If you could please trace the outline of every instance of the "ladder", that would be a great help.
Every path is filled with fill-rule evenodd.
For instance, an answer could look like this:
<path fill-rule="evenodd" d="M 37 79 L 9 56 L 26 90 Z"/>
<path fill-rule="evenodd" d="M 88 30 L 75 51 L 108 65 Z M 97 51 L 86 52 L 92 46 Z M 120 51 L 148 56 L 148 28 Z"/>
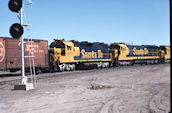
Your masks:
<path fill-rule="evenodd" d="M 32 38 L 28 39 L 26 40 L 28 41 L 24 41 L 24 45 L 26 43 L 31 45 L 29 49 L 28 55 L 29 54 L 28 56 L 24 56 L 25 58 L 29 58 L 29 62 L 30 74 L 31 84 L 32 82 L 35 88 L 36 84 L 36 76 L 35 63 L 34 58 L 35 58 L 34 54 L 34 50 L 33 46 L 34 40 L 33 42 Z"/>

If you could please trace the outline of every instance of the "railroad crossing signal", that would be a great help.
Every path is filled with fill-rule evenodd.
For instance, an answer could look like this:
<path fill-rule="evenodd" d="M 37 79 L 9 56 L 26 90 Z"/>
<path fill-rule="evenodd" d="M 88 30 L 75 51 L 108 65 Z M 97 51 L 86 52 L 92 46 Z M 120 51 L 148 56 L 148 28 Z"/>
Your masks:
<path fill-rule="evenodd" d="M 13 24 L 10 28 L 10 33 L 13 38 L 18 38 L 22 36 L 23 34 L 24 29 L 23 28 L 22 23 L 18 24 L 19 23 L 17 23 Z M 9 9 L 13 12 L 17 12 L 18 13 L 22 8 L 22 0 L 10 0 L 8 4 Z"/>

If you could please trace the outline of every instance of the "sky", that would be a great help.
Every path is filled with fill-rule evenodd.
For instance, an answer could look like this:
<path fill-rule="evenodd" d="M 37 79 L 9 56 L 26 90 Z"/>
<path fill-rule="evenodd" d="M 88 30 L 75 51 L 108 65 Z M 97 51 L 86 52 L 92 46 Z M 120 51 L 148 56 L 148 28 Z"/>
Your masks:
<path fill-rule="evenodd" d="M 170 45 L 169 5 L 169 0 L 32 0 L 33 3 L 32 6 L 24 5 L 24 24 L 30 24 L 30 27 L 25 27 L 23 37 L 37 39 L 48 40 L 49 44 L 55 39 L 76 40 L 80 41 L 99 42 L 103 42 L 109 44 L 115 42 L 124 42 L 136 45 L 148 44 L 151 45 Z M 17 13 L 11 12 L 8 8 L 8 4 L 9 0 L 0 0 L 0 37 L 11 37 L 9 31 L 10 26 L 14 23 L 19 23 L 19 19 L 17 17 Z M 24 4 L 28 4 L 28 0 L 23 0 Z"/>

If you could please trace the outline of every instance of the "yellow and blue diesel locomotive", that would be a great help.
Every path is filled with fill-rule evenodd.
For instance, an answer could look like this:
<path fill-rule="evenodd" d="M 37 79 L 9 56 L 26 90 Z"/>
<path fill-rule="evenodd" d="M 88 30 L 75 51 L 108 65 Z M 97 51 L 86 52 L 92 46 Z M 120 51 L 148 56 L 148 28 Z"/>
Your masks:
<path fill-rule="evenodd" d="M 102 67 L 109 67 L 111 60 L 109 56 L 109 49 L 108 45 L 103 43 L 99 43 L 79 42 L 72 40 L 74 41 L 65 41 L 64 39 L 62 40 L 55 40 L 50 44 L 49 53 L 49 59 L 50 69 L 52 69 L 55 71 L 74 70 L 76 69 L 74 68 L 80 68 L 80 69 L 88 67 L 90 68 L 93 67 L 101 68 Z"/>
<path fill-rule="evenodd" d="M 54 71 L 75 70 L 76 67 L 80 69 L 85 68 L 90 68 L 94 67 L 99 68 L 113 66 L 125 65 L 142 64 L 153 64 L 169 62 L 170 60 L 170 47 L 164 46 L 160 46 L 160 47 L 153 45 L 140 45 L 142 46 L 136 45 L 129 45 L 122 43 L 113 43 L 109 46 L 106 44 L 97 42 L 93 43 L 87 42 L 80 42 L 72 40 L 73 41 L 67 41 L 63 40 L 55 40 L 50 44 L 49 53 L 49 59 L 50 69 L 54 70 Z"/>
<path fill-rule="evenodd" d="M 129 45 L 122 43 L 113 43 L 109 46 L 110 50 L 110 53 L 112 53 L 112 57 L 111 58 L 113 65 L 117 66 L 121 65 L 125 65 L 142 64 L 152 64 L 163 63 L 170 60 L 170 47 L 167 47 L 163 46 L 159 47 L 154 45 L 140 45 L 142 46 L 136 45 Z"/>

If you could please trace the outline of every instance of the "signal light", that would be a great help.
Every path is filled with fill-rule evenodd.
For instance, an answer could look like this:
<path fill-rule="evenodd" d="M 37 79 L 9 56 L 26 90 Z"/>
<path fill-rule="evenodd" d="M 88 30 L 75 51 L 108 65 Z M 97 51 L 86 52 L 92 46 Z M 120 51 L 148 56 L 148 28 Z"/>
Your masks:
<path fill-rule="evenodd" d="M 23 31 L 23 26 L 21 24 L 23 23 L 17 24 L 19 23 L 17 23 L 13 24 L 10 28 L 10 33 L 13 38 L 18 38 L 22 36 L 24 29 Z M 20 9 L 21 11 L 22 5 L 22 0 L 10 0 L 8 4 L 9 9 L 13 12 L 15 12 L 19 13 Z M 22 10 L 20 13 L 20 18 L 23 18 L 21 16 Z"/>
<path fill-rule="evenodd" d="M 22 26 L 21 25 L 21 24 L 16 23 L 14 24 L 10 27 L 10 33 L 13 38 L 18 38 L 22 36 L 23 32 L 24 31 Z"/>
<path fill-rule="evenodd" d="M 10 0 L 8 4 L 9 9 L 13 12 L 17 12 L 20 11 L 21 7 L 22 9 L 22 0 Z"/>

